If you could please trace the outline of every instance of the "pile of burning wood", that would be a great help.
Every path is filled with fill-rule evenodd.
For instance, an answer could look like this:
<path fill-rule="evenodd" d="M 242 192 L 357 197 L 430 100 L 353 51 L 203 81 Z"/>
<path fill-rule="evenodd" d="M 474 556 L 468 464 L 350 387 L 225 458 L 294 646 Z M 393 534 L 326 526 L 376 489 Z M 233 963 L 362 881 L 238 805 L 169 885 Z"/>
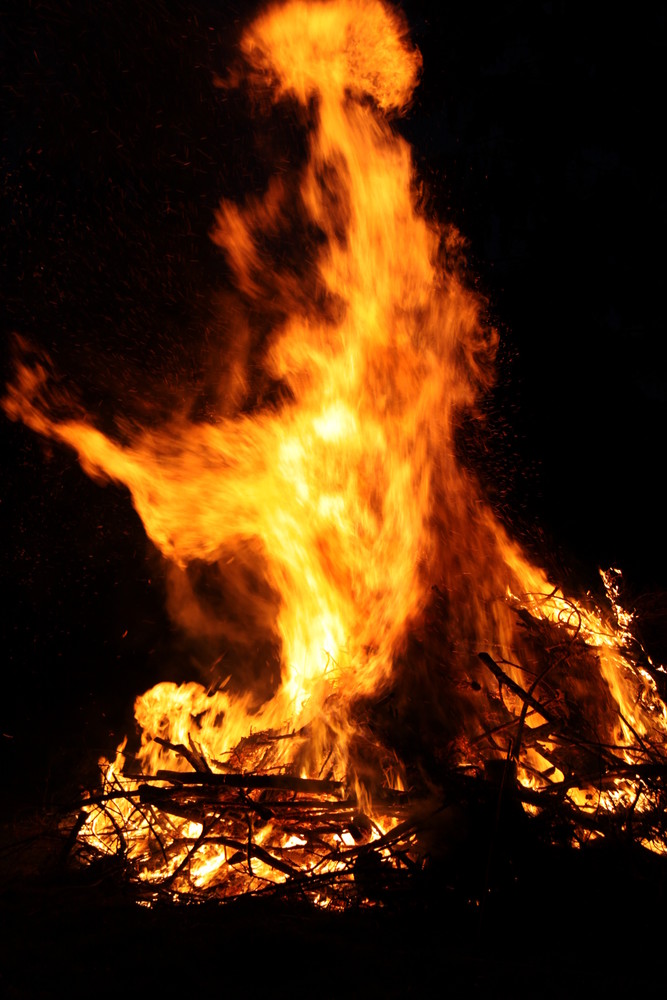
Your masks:
<path fill-rule="evenodd" d="M 275 749 L 282 742 L 308 739 L 308 733 L 257 733 L 241 740 L 227 764 L 207 760 L 192 738 L 188 747 L 155 738 L 186 770 L 159 770 L 154 774 L 124 773 L 108 766 L 102 791 L 85 798 L 71 838 L 74 858 L 86 864 L 112 854 L 142 900 L 230 900 L 240 895 L 275 894 L 337 909 L 381 903 L 417 883 L 424 887 L 433 871 L 454 871 L 467 839 L 486 846 L 477 856 L 478 872 L 466 891 L 483 895 L 494 884 L 494 856 L 509 851 L 520 851 L 528 843 L 579 849 L 597 841 L 667 853 L 667 756 L 662 728 L 664 676 L 637 643 L 628 651 L 637 673 L 637 700 L 657 716 L 655 731 L 640 735 L 616 708 L 618 743 L 605 742 L 596 733 L 594 713 L 583 712 L 575 696 L 582 675 L 590 687 L 593 652 L 580 635 L 580 612 L 571 604 L 569 618 L 556 623 L 536 618 L 517 605 L 528 647 L 539 650 L 540 672 L 525 672 L 524 684 L 513 678 L 519 668 L 480 652 L 476 663 L 491 683 L 470 682 L 472 697 L 478 699 L 478 718 L 485 721 L 474 736 L 459 737 L 438 749 L 430 763 L 418 758 L 406 764 L 408 788 L 399 790 L 377 781 L 371 796 L 360 794 L 358 786 L 326 777 L 306 778 L 275 764 Z M 367 704 L 363 721 L 368 733 L 380 733 Z M 603 684 L 593 695 L 604 701 Z"/>

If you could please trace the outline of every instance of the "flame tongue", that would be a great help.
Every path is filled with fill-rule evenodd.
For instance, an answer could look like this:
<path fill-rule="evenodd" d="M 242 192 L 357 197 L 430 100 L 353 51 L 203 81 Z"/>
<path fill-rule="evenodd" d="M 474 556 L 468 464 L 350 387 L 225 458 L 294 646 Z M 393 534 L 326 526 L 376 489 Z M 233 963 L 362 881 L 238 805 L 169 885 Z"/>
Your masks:
<path fill-rule="evenodd" d="M 437 235 L 414 210 L 409 149 L 378 112 L 404 107 L 411 95 L 421 60 L 407 42 L 401 20 L 379 3 L 292 4 L 272 9 L 248 30 L 241 45 L 252 68 L 272 79 L 275 97 L 288 93 L 305 105 L 315 98 L 317 122 L 310 132 L 308 161 L 299 188 L 300 211 L 327 237 L 315 266 L 318 295 L 337 319 L 312 308 L 305 316 L 301 294 L 291 295 L 291 281 L 278 287 L 289 319 L 275 337 L 266 360 L 272 374 L 290 387 L 295 403 L 269 422 L 277 440 L 261 450 L 271 460 L 268 489 L 279 496 L 269 512 L 262 496 L 252 532 L 264 540 L 273 581 L 284 602 L 279 618 L 288 686 L 298 705 L 312 695 L 312 681 L 331 662 L 347 694 L 372 691 L 386 673 L 409 619 L 423 602 L 424 585 L 418 570 L 428 543 L 429 481 L 434 442 L 429 440 L 427 424 L 443 395 L 443 345 L 435 334 L 432 312 Z M 256 250 L 257 233 L 294 210 L 283 187 L 274 182 L 263 201 L 245 207 L 222 204 L 215 235 L 233 267 L 239 287 L 256 298 L 262 294 L 254 275 L 264 265 Z M 369 94 L 376 106 L 362 103 Z"/>

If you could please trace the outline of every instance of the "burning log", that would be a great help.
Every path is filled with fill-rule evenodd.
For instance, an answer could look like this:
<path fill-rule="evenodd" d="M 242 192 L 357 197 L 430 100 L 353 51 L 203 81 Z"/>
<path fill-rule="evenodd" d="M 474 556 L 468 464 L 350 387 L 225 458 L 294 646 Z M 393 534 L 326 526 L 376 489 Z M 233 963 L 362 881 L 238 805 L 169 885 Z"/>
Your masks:
<path fill-rule="evenodd" d="M 339 781 L 329 781 L 318 779 L 298 778 L 287 775 L 267 775 L 216 773 L 208 772 L 207 774 L 160 770 L 155 776 L 155 780 L 168 780 L 176 784 L 221 786 L 248 790 L 269 789 L 299 793 L 331 793 L 344 789 L 344 783 Z"/>

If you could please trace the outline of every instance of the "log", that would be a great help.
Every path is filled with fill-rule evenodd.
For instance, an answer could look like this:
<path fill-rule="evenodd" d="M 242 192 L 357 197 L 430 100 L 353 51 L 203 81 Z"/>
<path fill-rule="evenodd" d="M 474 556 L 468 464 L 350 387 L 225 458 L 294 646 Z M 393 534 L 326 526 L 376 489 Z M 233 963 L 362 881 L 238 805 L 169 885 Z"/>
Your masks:
<path fill-rule="evenodd" d="M 168 781 L 178 785 L 198 785 L 218 787 L 228 787 L 249 790 L 266 789 L 303 793 L 332 794 L 345 788 L 344 782 L 318 779 L 300 778 L 288 775 L 270 775 L 191 772 L 182 772 L 167 770 L 158 770 L 154 778 L 147 780 L 157 780 Z"/>

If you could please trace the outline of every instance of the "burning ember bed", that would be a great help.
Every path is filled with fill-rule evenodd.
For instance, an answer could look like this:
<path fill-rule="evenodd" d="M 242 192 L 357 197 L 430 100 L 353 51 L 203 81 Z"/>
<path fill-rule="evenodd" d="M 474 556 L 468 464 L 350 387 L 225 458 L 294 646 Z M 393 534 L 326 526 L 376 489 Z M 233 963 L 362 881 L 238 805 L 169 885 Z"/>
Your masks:
<path fill-rule="evenodd" d="M 411 148 L 396 126 L 413 101 L 423 62 L 401 12 L 378 0 L 292 1 L 258 12 L 242 29 L 233 59 L 217 82 L 222 100 L 242 92 L 261 125 L 279 110 L 291 120 L 299 150 L 291 161 L 278 162 L 260 191 L 219 201 L 211 235 L 224 263 L 227 287 L 219 303 L 217 362 L 205 385 L 167 393 L 151 413 L 143 403 L 99 414 L 64 383 L 58 362 L 22 339 L 2 406 L 11 419 L 74 453 L 87 476 L 126 487 L 160 563 L 169 614 L 179 634 L 215 652 L 197 680 L 168 675 L 135 701 L 136 729 L 101 766 L 102 780 L 57 819 L 60 852 L 81 880 L 111 879 L 118 892 L 159 913 L 178 903 L 226 904 L 242 917 L 252 898 L 268 922 L 285 911 L 338 914 L 352 930 L 364 910 L 415 919 L 424 948 L 438 907 L 470 933 L 524 907 L 536 881 L 564 908 L 556 883 L 574 884 L 591 856 L 597 892 L 621 859 L 632 868 L 643 904 L 662 880 L 667 838 L 667 673 L 638 639 L 618 569 L 605 569 L 598 595 L 568 592 L 515 540 L 489 503 L 473 463 L 463 461 L 460 437 L 484 435 L 483 405 L 494 381 L 499 338 L 468 275 L 465 243 L 455 227 L 427 210 Z"/>

